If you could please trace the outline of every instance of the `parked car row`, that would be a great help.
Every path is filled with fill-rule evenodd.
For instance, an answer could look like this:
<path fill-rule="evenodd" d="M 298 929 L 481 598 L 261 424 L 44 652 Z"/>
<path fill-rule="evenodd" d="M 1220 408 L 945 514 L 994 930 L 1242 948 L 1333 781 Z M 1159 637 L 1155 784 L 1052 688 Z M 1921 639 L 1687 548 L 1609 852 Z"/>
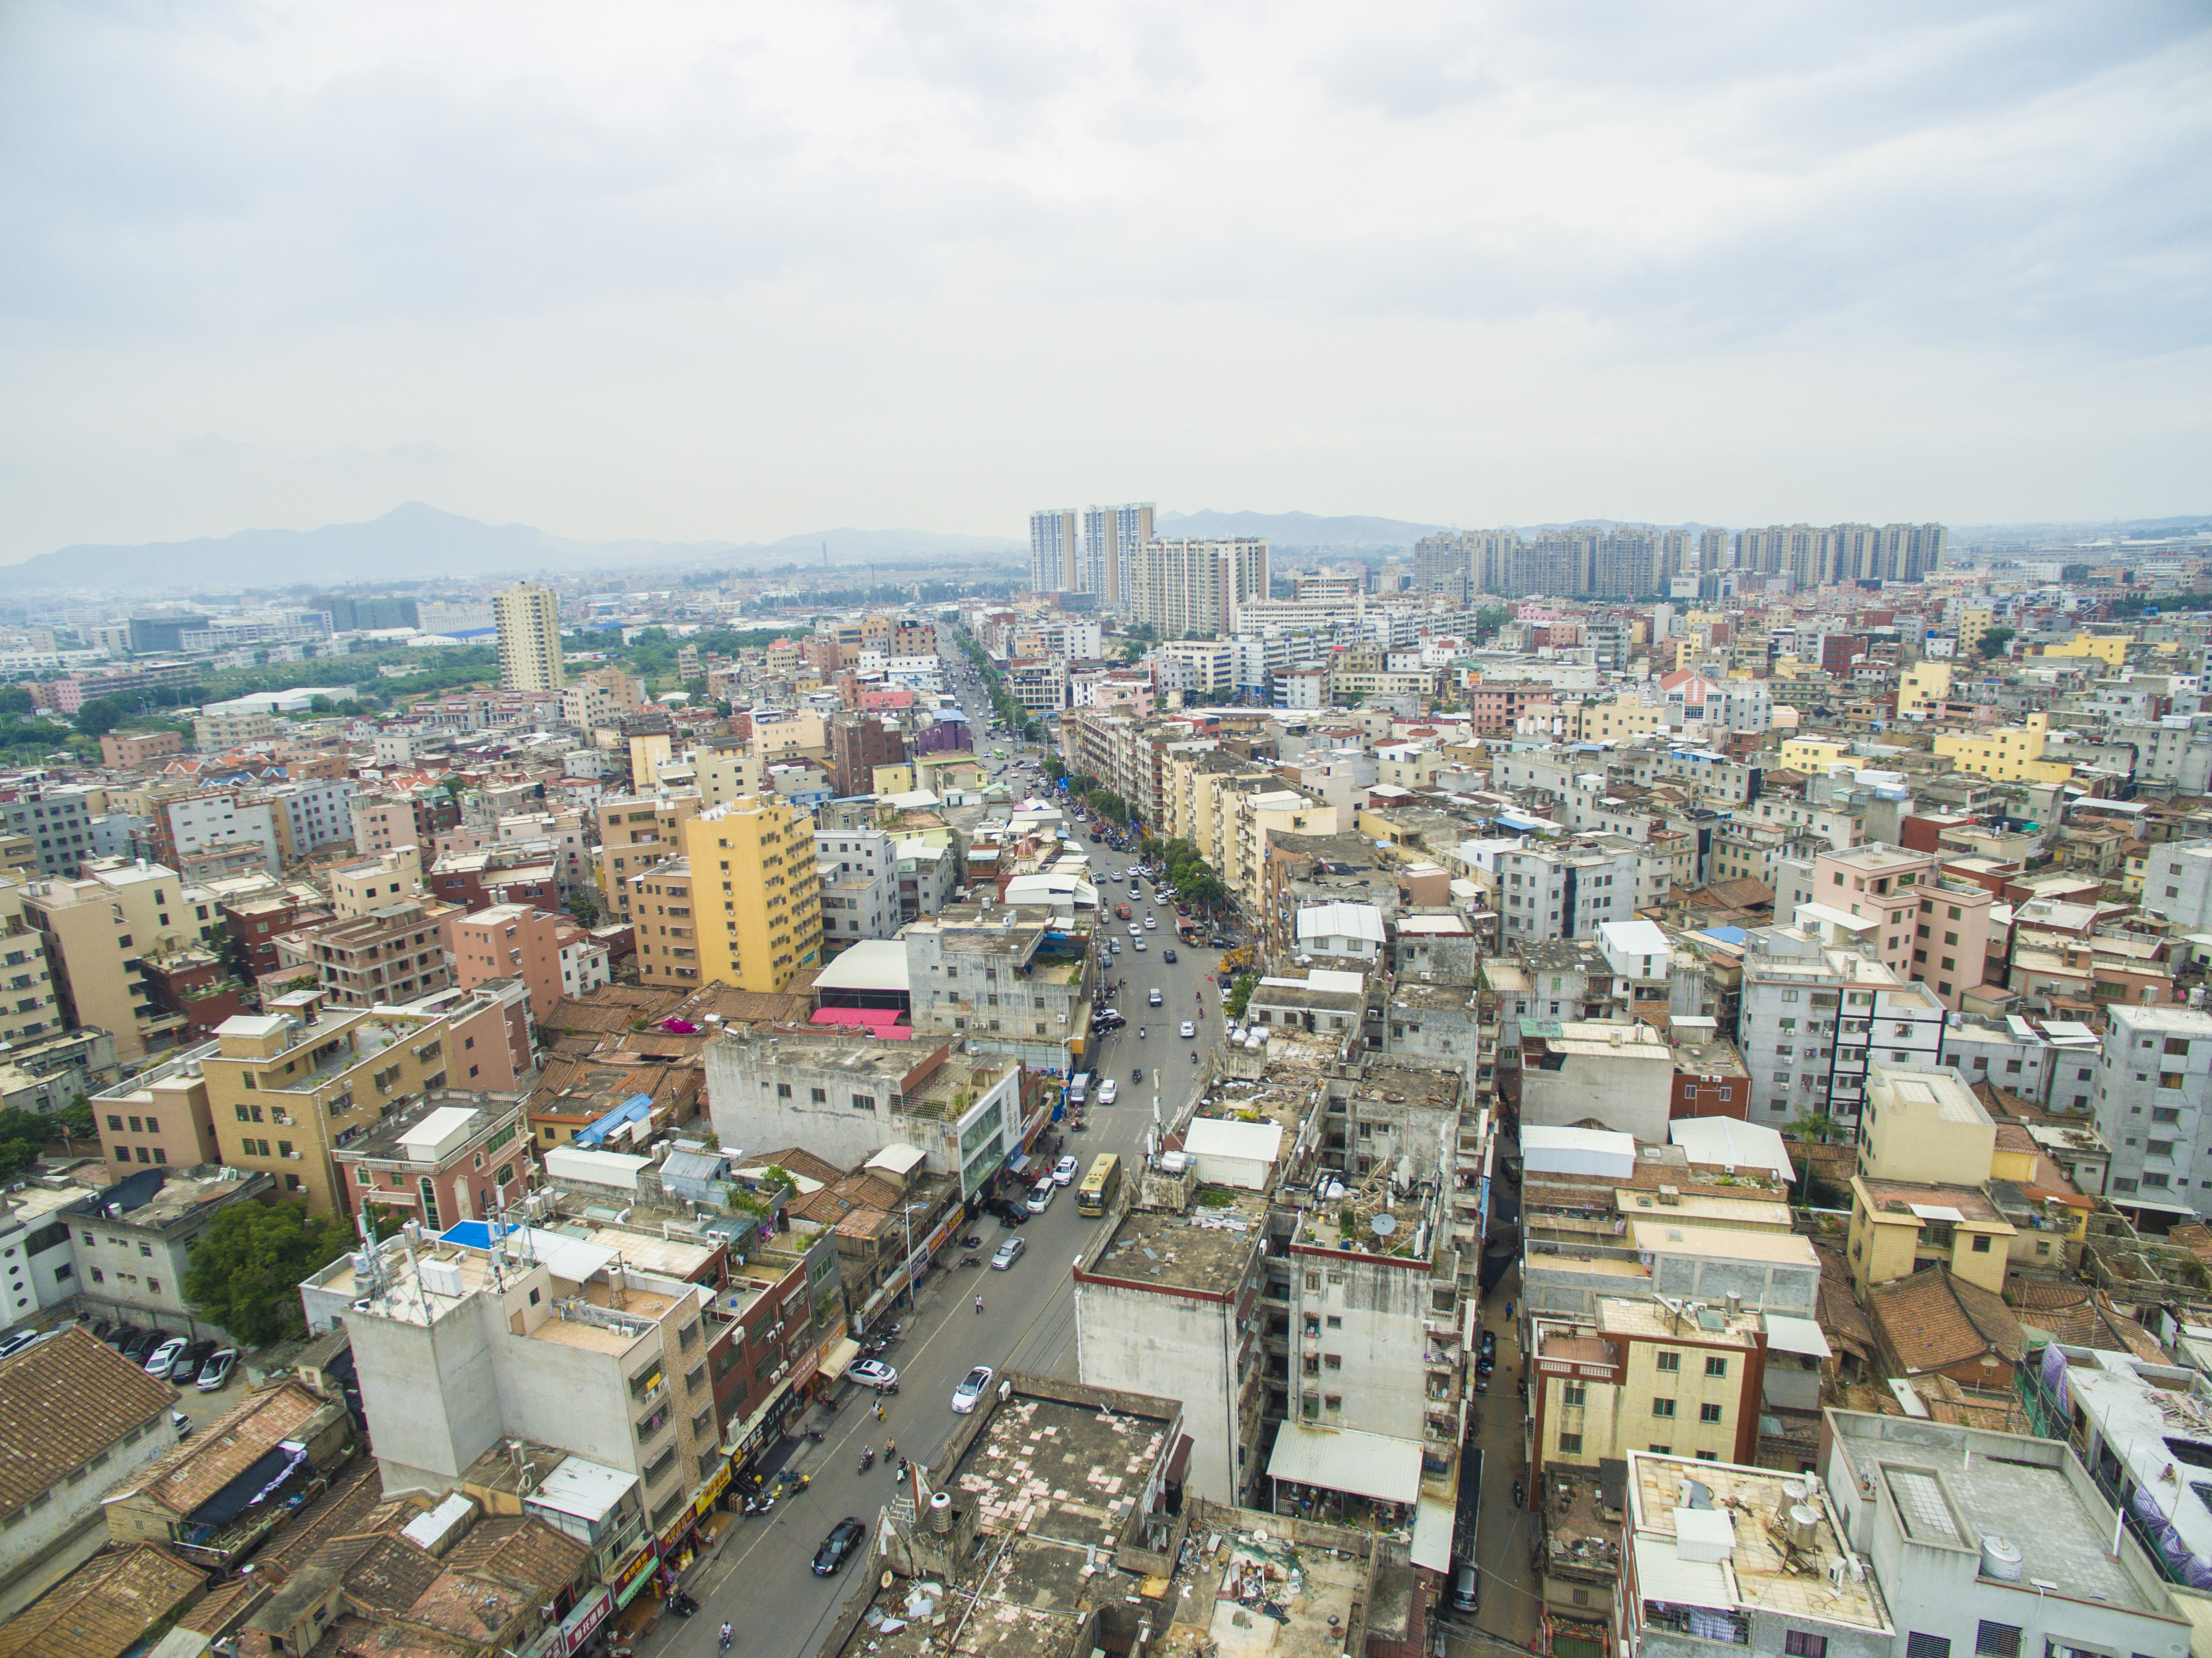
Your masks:
<path fill-rule="evenodd" d="M 215 1392 L 228 1384 L 239 1358 L 235 1350 L 208 1339 L 198 1339 L 122 1323 L 112 1327 L 96 1321 L 87 1328 L 124 1357 L 140 1363 L 146 1374 L 179 1385 L 194 1384 L 202 1391 Z"/>

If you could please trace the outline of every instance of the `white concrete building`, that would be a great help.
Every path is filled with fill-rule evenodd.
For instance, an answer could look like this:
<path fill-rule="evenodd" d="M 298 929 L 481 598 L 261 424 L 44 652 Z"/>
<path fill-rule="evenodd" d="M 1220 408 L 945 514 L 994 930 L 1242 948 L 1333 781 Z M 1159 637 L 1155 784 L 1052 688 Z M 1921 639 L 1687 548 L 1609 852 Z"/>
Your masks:
<path fill-rule="evenodd" d="M 1607 837 L 1548 845 L 1530 842 L 1496 856 L 1503 942 L 1507 947 L 1555 938 L 1595 937 L 1604 922 L 1633 920 L 1637 908 L 1641 859 L 1634 844 Z"/>
<path fill-rule="evenodd" d="M 728 1455 L 721 1449 L 706 1353 L 714 1339 L 705 1321 L 721 1317 L 710 1289 L 627 1266 L 616 1248 L 535 1228 L 517 1228 L 491 1250 L 390 1239 L 374 1257 L 346 1254 L 301 1286 L 311 1329 L 346 1325 L 386 1492 L 449 1492 L 477 1457 L 514 1438 L 566 1450 L 640 1479 L 649 1526 L 664 1530 Z"/>
<path fill-rule="evenodd" d="M 2144 911 L 2191 932 L 2212 926 L 2212 842 L 2191 841 L 2158 843 L 2148 847 L 2142 904 Z"/>
<path fill-rule="evenodd" d="M 1902 979 L 1883 963 L 1791 929 L 1773 928 L 1757 937 L 1745 959 L 1739 1017 L 1739 1047 L 1751 1077 L 1752 1121 L 1784 1127 L 1801 1116 L 1826 1113 L 1844 1139 L 1856 1132 L 1870 1063 L 1927 1066 L 1941 1063 L 1945 1009 L 1931 987 Z"/>
<path fill-rule="evenodd" d="M 2045 1655 L 2126 1653 L 2147 1658 L 2182 1658 L 2191 1649 L 2191 1621 L 2172 1602 L 2166 1576 L 2134 1533 L 2117 1533 L 2114 1508 L 2065 1441 L 1990 1432 L 1925 1419 L 1832 1410 L 1826 1412 L 1820 1485 L 1807 1497 L 1832 1517 L 1843 1544 L 1870 1569 L 1895 1632 L 1881 1653 L 1925 1658 L 1936 1653 Z M 2172 1430 L 2168 1418 L 2146 1406 L 2140 1415 L 2144 1461 L 2171 1462 L 2160 1436 Z M 2203 1525 L 2191 1524 L 2188 1548 L 2203 1550 Z M 2194 1497 L 2175 1497 L 2167 1504 L 2203 1513 Z"/>
<path fill-rule="evenodd" d="M 918 1148 L 929 1172 L 959 1179 L 963 1197 L 981 1190 L 1021 1145 L 1024 1129 L 1019 1066 L 1010 1058 L 937 1042 L 896 1042 L 824 1029 L 769 1034 L 732 1030 L 709 1042 L 704 1051 L 706 1087 L 714 1132 L 724 1147 L 802 1146 L 842 1167 L 857 1166 L 889 1145 Z"/>
<path fill-rule="evenodd" d="M 2111 1148 L 2109 1195 L 2116 1205 L 2143 1204 L 2191 1210 L 2199 1217 L 2212 1216 L 2212 1126 L 2207 1120 L 2208 1104 L 2212 1104 L 2212 1012 L 2172 1005 L 2137 1006 L 2115 1001 L 2109 1007 L 2094 1106 L 2096 1127 Z"/>
<path fill-rule="evenodd" d="M 895 936 L 902 922 L 898 845 L 890 835 L 873 829 L 817 830 L 814 845 L 821 877 L 822 944 L 827 957 L 864 939 L 887 939 Z"/>

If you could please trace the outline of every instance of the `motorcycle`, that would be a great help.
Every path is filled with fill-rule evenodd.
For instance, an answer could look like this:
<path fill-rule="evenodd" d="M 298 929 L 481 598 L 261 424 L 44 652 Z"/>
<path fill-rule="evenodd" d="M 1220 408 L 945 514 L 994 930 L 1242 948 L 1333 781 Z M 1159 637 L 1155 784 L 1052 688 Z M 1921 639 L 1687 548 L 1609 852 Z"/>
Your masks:
<path fill-rule="evenodd" d="M 872 1468 L 875 1460 L 875 1452 L 872 1447 L 863 1448 L 859 1462 L 859 1472 L 865 1474 Z"/>
<path fill-rule="evenodd" d="M 962 1247 L 967 1248 L 980 1248 L 982 1240 L 980 1235 L 971 1235 L 960 1236 L 957 1241 Z"/>
<path fill-rule="evenodd" d="M 671 1593 L 666 1600 L 667 1609 L 679 1617 L 689 1618 L 696 1614 L 698 1609 L 697 1601 L 680 1589 Z"/>
<path fill-rule="evenodd" d="M 811 1475 L 801 1473 L 795 1473 L 787 1469 L 780 1472 L 778 1477 L 781 1489 L 780 1494 L 788 1497 L 794 1492 L 806 1490 L 811 1484 Z"/>
<path fill-rule="evenodd" d="M 1524 1489 L 1522 1482 L 1517 1479 L 1513 1484 L 1512 1491 L 1514 1506 L 1517 1509 L 1524 1506 Z"/>
<path fill-rule="evenodd" d="M 748 1516 L 769 1514 L 772 1510 L 775 1498 L 770 1494 L 764 1493 L 746 1496 L 742 1507 L 742 1514 Z"/>
<path fill-rule="evenodd" d="M 1140 1040 L 1145 1040 L 1146 1034 L 1146 1028 L 1140 1025 L 1139 1029 L 1139 1035 Z"/>
<path fill-rule="evenodd" d="M 1086 1125 L 1080 1121 L 1075 1121 L 1071 1126 L 1073 1132 L 1079 1133 L 1087 1132 Z"/>
<path fill-rule="evenodd" d="M 960 1267 L 967 1268 L 980 1268 L 983 1264 L 980 1254 L 971 1251 L 962 1255 L 959 1261 Z"/>
<path fill-rule="evenodd" d="M 805 1437 L 816 1443 L 823 1442 L 826 1439 L 826 1432 L 819 1427 L 805 1430 Z"/>

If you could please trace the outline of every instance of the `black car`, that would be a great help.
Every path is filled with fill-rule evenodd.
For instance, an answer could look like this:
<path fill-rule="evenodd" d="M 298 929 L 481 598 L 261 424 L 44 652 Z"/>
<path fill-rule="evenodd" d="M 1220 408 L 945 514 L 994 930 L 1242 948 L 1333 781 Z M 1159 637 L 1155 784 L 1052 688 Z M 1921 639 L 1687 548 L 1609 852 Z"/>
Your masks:
<path fill-rule="evenodd" d="M 988 1206 L 988 1210 L 1006 1227 L 1018 1227 L 1025 1224 L 1030 1217 L 1026 1209 L 1020 1205 L 1006 1199 L 995 1199 Z"/>
<path fill-rule="evenodd" d="M 836 1574 L 856 1552 L 867 1529 L 859 1518 L 848 1516 L 839 1521 L 828 1535 L 813 1558 L 812 1570 L 816 1575 L 826 1576 Z"/>
<path fill-rule="evenodd" d="M 169 1339 L 167 1333 L 158 1329 L 140 1331 L 118 1350 L 124 1357 L 142 1364 L 150 1357 L 155 1348 Z"/>
<path fill-rule="evenodd" d="M 1162 954 L 1164 962 L 1169 964 L 1175 964 L 1178 959 L 1176 950 L 1170 947 L 1164 950 Z"/>
<path fill-rule="evenodd" d="M 1485 1329 L 1481 1332 L 1480 1341 L 1480 1357 L 1495 1362 L 1497 1339 L 1494 1331 Z"/>
<path fill-rule="evenodd" d="M 138 1327 L 125 1322 L 118 1322 L 101 1339 L 118 1353 L 133 1339 L 142 1333 Z"/>

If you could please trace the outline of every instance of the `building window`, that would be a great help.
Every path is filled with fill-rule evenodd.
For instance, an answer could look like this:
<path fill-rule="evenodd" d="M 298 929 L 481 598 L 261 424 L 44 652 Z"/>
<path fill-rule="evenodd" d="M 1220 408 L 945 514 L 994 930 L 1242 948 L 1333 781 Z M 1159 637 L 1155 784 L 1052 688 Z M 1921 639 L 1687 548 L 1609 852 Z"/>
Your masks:
<path fill-rule="evenodd" d="M 1718 1424 L 1723 1420 L 1723 1407 L 1718 1403 L 1705 1403 L 1700 1405 L 1700 1422 L 1706 1424 Z"/>
<path fill-rule="evenodd" d="M 1586 1385 L 1581 1382 L 1571 1382 L 1562 1384 L 1562 1405 L 1566 1407 L 1583 1407 L 1586 1402 Z"/>
<path fill-rule="evenodd" d="M 2020 1658 L 2021 1628 L 1984 1619 L 1978 1622 L 1976 1651 L 1982 1658 Z"/>
<path fill-rule="evenodd" d="M 1949 1658 L 1951 1645 L 1950 1638 L 1915 1631 L 1908 1632 L 1905 1658 Z"/>
<path fill-rule="evenodd" d="M 1826 1637 L 1797 1631 L 1785 1632 L 1784 1651 L 1788 1658 L 1825 1658 L 1828 1643 Z"/>
<path fill-rule="evenodd" d="M 1563 1455 L 1580 1455 L 1583 1446 L 1583 1436 L 1578 1433 L 1563 1433 L 1559 1436 L 1559 1452 Z"/>
<path fill-rule="evenodd" d="M 1709 1377 L 1725 1377 L 1728 1370 L 1728 1360 L 1723 1357 L 1708 1357 L 1705 1362 L 1705 1374 Z"/>
<path fill-rule="evenodd" d="M 1673 1418 L 1676 1412 L 1676 1402 L 1674 1399 L 1655 1397 L 1652 1403 L 1652 1416 L 1661 1418 Z"/>
<path fill-rule="evenodd" d="M 1680 1353 L 1673 1351 L 1661 1351 L 1656 1356 L 1655 1367 L 1658 1371 L 1664 1373 L 1678 1372 L 1680 1367 Z"/>

